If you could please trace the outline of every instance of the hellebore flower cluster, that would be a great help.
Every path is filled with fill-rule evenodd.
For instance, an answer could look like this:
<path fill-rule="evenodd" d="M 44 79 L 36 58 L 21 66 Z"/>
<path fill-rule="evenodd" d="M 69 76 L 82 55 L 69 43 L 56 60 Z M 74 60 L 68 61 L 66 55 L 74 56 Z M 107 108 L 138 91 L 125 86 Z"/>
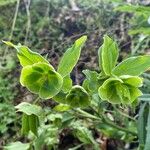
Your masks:
<path fill-rule="evenodd" d="M 103 100 L 107 100 L 112 103 L 119 104 L 117 103 L 129 104 L 133 102 L 138 97 L 142 95 L 142 92 L 137 88 L 141 86 L 142 86 L 142 78 L 135 76 L 123 75 L 118 78 L 116 77 L 112 77 L 106 80 L 98 90 L 99 94 L 99 95 L 102 99 Z"/>

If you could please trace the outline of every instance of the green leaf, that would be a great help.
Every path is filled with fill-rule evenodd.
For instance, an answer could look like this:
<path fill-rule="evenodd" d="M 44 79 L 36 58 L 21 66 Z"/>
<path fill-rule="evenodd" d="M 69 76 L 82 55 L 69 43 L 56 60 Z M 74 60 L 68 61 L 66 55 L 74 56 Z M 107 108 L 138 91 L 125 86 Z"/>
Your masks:
<path fill-rule="evenodd" d="M 21 131 L 22 135 L 28 136 L 30 130 L 36 137 L 37 135 L 37 133 L 39 125 L 39 118 L 38 118 L 41 114 L 38 116 L 34 114 L 28 115 L 25 113 L 23 113 L 22 118 L 22 126 Z"/>
<path fill-rule="evenodd" d="M 132 29 L 128 31 L 130 32 L 127 32 L 131 35 L 137 34 L 141 34 L 148 35 L 149 37 L 150 33 L 150 28 L 148 27 L 140 27 L 136 29 Z"/>
<path fill-rule="evenodd" d="M 76 127 L 76 134 L 75 132 L 76 136 L 80 139 L 79 140 L 86 144 L 91 144 L 91 137 L 93 141 L 93 139 L 92 135 L 91 130 L 90 132 L 87 128 L 83 127 L 79 127 L 79 125 L 77 129 Z"/>
<path fill-rule="evenodd" d="M 35 139 L 34 146 L 35 150 L 40 150 L 44 149 L 45 145 L 48 147 L 48 150 L 51 150 L 54 146 L 58 144 L 59 140 L 59 129 L 55 126 L 51 124 L 46 124 L 48 125 L 42 125 L 40 129 L 40 133 L 38 137 Z"/>
<path fill-rule="evenodd" d="M 47 116 L 48 120 L 53 121 L 55 121 L 57 119 L 61 119 L 62 121 L 62 114 L 56 113 L 58 114 L 51 114 Z"/>
<path fill-rule="evenodd" d="M 123 6 L 119 6 L 115 8 L 115 10 L 123 12 L 127 12 L 139 14 L 145 14 L 143 13 L 148 14 L 149 14 L 150 10 L 150 8 L 145 6 L 135 5 L 121 5 Z"/>
<path fill-rule="evenodd" d="M 69 105 L 64 104 L 60 104 L 58 105 L 53 108 L 55 111 L 62 112 L 67 111 L 71 109 Z"/>
<path fill-rule="evenodd" d="M 98 81 L 98 73 L 96 71 L 84 70 L 83 71 L 83 72 L 86 76 L 86 80 L 84 81 L 84 85 L 89 91 L 93 93 L 97 93 L 98 87 L 99 86 Z"/>
<path fill-rule="evenodd" d="M 14 108 L 16 108 L 18 112 L 22 112 L 28 115 L 32 115 L 33 114 L 37 116 L 41 116 L 42 112 L 42 108 L 39 106 L 25 102 L 23 102 L 21 103 Z"/>
<path fill-rule="evenodd" d="M 82 126 L 80 122 L 74 122 L 72 123 L 73 129 L 75 129 L 74 133 L 77 138 L 82 142 L 86 144 L 92 144 L 94 148 L 92 149 L 95 150 L 99 150 L 100 149 L 98 144 L 93 137 L 92 132 L 87 128 L 83 126 Z"/>
<path fill-rule="evenodd" d="M 72 79 L 71 81 L 70 75 L 68 75 L 64 77 L 63 80 L 62 91 L 66 93 L 66 92 L 70 91 L 70 90 L 72 87 Z"/>
<path fill-rule="evenodd" d="M 150 105 L 149 107 L 149 111 L 147 123 L 146 131 L 147 131 L 145 144 L 144 149 L 145 150 L 150 150 Z"/>
<path fill-rule="evenodd" d="M 39 122 L 39 119 L 36 115 L 33 114 L 28 116 L 29 117 L 28 122 L 29 120 L 29 126 L 30 130 L 33 134 L 37 136 L 38 132 L 37 134 L 38 130 Z"/>
<path fill-rule="evenodd" d="M 82 36 L 82 37 L 75 41 L 74 45 L 65 52 L 61 60 L 60 61 L 58 68 L 58 73 L 59 73 L 64 77 L 69 74 L 70 74 L 70 73 L 73 69 L 77 62 L 80 56 L 81 50 L 81 49 L 87 38 L 87 36 Z"/>
<path fill-rule="evenodd" d="M 42 133 L 42 134 L 38 136 L 35 140 L 34 145 L 34 149 L 37 150 L 42 150 L 45 144 L 45 133 Z"/>
<path fill-rule="evenodd" d="M 89 106 L 90 104 L 90 97 L 86 90 L 82 87 L 77 85 L 75 87 L 74 85 L 68 94 L 67 93 L 66 100 L 65 98 L 67 104 L 73 107 L 84 107 L 82 108 Z"/>
<path fill-rule="evenodd" d="M 0 7 L 3 6 L 1 7 L 13 4 L 18 1 L 16 0 L 1 0 L 0 3 Z"/>
<path fill-rule="evenodd" d="M 53 100 L 59 103 L 65 104 L 66 103 L 65 98 L 67 94 L 68 93 L 63 93 L 65 92 L 61 91 L 51 99 L 53 99 Z"/>
<path fill-rule="evenodd" d="M 21 133 L 23 135 L 28 135 L 29 131 L 30 131 L 29 122 L 29 118 L 27 114 L 23 113 L 22 118 L 22 122 L 21 126 L 22 124 Z"/>
<path fill-rule="evenodd" d="M 98 52 L 99 58 L 99 66 L 100 66 L 102 71 L 107 75 L 109 75 L 107 76 L 111 75 L 111 72 L 114 67 L 115 67 L 118 57 L 118 52 L 119 54 L 118 48 L 116 42 L 114 42 L 111 38 L 106 35 L 104 37 L 104 42 L 102 46 L 100 47 Z"/>
<path fill-rule="evenodd" d="M 35 63 L 35 64 L 28 66 L 24 67 L 21 72 L 20 82 L 22 85 L 23 86 L 27 87 L 30 91 L 34 93 L 39 94 L 40 98 L 47 99 L 48 99 L 56 95 L 61 89 L 63 82 L 63 80 L 60 74 L 55 71 L 53 67 L 49 64 L 43 63 Z"/>
<path fill-rule="evenodd" d="M 18 141 L 18 142 L 11 143 L 6 146 L 4 146 L 4 150 L 18 150 L 16 149 L 21 150 L 29 150 L 30 146 L 30 144 L 28 143 L 22 143 Z"/>
<path fill-rule="evenodd" d="M 57 127 L 61 125 L 62 124 L 62 120 L 63 118 L 62 114 L 56 113 L 58 114 L 51 114 L 47 116 L 48 121 L 51 121 L 53 124 L 54 125 Z"/>
<path fill-rule="evenodd" d="M 131 98 L 130 102 L 132 102 L 130 103 L 134 102 L 134 100 L 135 100 L 140 96 L 143 94 L 138 88 L 132 87 L 133 88 L 129 88 L 129 90 Z"/>
<path fill-rule="evenodd" d="M 69 150 L 77 150 L 83 146 L 83 144 L 78 144 L 77 146 L 67 149 Z"/>
<path fill-rule="evenodd" d="M 144 72 L 149 68 L 150 68 L 150 55 L 145 55 L 143 56 L 131 57 L 125 60 L 120 63 L 114 68 L 112 72 L 113 74 L 118 76 L 125 75 L 138 76 Z"/>
<path fill-rule="evenodd" d="M 49 62 L 43 57 L 39 54 L 30 50 L 28 47 L 18 44 L 19 45 L 14 45 L 13 43 L 5 41 L 2 41 L 9 46 L 14 47 L 17 51 L 17 55 L 19 59 L 21 65 L 24 67 L 28 65 L 33 65 L 35 63 L 41 62 L 49 64 Z"/>
<path fill-rule="evenodd" d="M 69 112 L 64 112 L 63 115 L 62 122 L 62 126 L 60 127 L 64 128 L 68 128 L 68 125 L 69 127 L 71 123 L 75 120 L 75 116 L 73 115 Z"/>
<path fill-rule="evenodd" d="M 143 148 L 145 144 L 146 134 L 146 129 L 148 114 L 149 111 L 147 103 L 145 103 L 141 105 L 140 108 L 139 115 L 137 123 L 138 135 L 140 147 Z"/>
<path fill-rule="evenodd" d="M 143 84 L 143 79 L 141 77 L 135 76 L 123 75 L 119 77 L 121 78 L 119 79 L 123 80 L 124 83 L 128 85 L 130 85 L 134 87 L 141 87 Z"/>
<path fill-rule="evenodd" d="M 143 95 L 139 97 L 140 102 L 141 101 L 150 102 L 150 94 L 143 94 Z"/>

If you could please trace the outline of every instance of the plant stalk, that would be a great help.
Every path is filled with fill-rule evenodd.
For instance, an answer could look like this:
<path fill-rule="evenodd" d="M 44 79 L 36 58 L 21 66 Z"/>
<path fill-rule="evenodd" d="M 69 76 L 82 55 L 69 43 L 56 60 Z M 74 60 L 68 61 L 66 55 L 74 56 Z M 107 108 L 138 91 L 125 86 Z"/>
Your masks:
<path fill-rule="evenodd" d="M 76 109 L 76 111 L 83 115 L 83 117 L 88 117 L 88 118 L 97 120 L 102 123 L 104 123 L 112 127 L 125 132 L 131 134 L 135 136 L 137 136 L 137 133 L 132 131 L 128 129 L 117 125 L 111 121 L 107 119 L 104 115 L 100 116 L 103 118 L 100 118 L 90 114 L 89 113 L 84 111 L 80 109 Z"/>

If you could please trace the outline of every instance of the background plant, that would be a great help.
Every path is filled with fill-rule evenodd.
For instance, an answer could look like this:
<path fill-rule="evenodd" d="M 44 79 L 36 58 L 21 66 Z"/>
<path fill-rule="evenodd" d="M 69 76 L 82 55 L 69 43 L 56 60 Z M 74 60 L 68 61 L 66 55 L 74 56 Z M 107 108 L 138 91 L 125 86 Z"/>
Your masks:
<path fill-rule="evenodd" d="M 52 109 L 58 112 L 62 111 L 68 113 L 72 112 L 72 117 L 79 113 L 85 118 L 94 119 L 90 121 L 93 126 L 95 125 L 93 120 L 96 120 L 99 124 L 121 130 L 123 134 L 127 136 L 124 140 L 130 140 L 127 138 L 130 134 L 132 140 L 137 137 L 137 133 L 134 128 L 129 127 L 129 128 L 118 125 L 115 123 L 105 115 L 106 111 L 103 107 L 100 112 L 99 110 L 101 104 L 106 101 L 112 104 L 113 108 L 117 106 L 114 104 L 123 104 L 123 106 L 130 105 L 134 108 L 134 105 L 138 103 L 137 98 L 143 94 L 138 88 L 142 85 L 142 78 L 138 77 L 140 75 L 150 67 L 150 56 L 146 55 L 134 57 L 131 57 L 123 61 L 116 66 L 118 55 L 118 48 L 116 42 L 107 36 L 104 36 L 104 43 L 99 49 L 98 53 L 99 55 L 99 62 L 100 72 L 94 72 L 94 78 L 92 72 L 86 70 L 86 75 L 91 76 L 95 79 L 95 85 L 98 85 L 91 89 L 91 81 L 89 78 L 85 79 L 83 86 L 76 85 L 72 85 L 70 74 L 72 70 L 75 66 L 79 58 L 81 51 L 81 49 L 87 38 L 86 36 L 83 36 L 75 41 L 74 45 L 65 52 L 59 63 L 57 71 L 52 67 L 46 59 L 37 53 L 33 52 L 25 46 L 20 45 L 15 45 L 9 42 L 3 42 L 17 50 L 17 55 L 22 66 L 22 69 L 20 79 L 20 83 L 33 93 L 38 94 L 40 99 L 47 99 L 51 98 L 59 104 Z M 39 149 L 39 141 L 35 143 L 41 135 L 38 130 L 41 125 L 46 125 L 43 119 L 45 119 L 44 111 L 38 105 L 38 101 L 36 100 L 37 105 L 24 102 L 16 106 L 17 110 L 23 113 L 22 118 L 22 135 L 28 136 L 30 130 L 35 136 L 33 142 L 28 145 L 27 149 L 34 147 L 35 149 Z M 68 123 L 67 127 L 73 126 L 73 130 L 75 130 L 75 134 L 83 144 L 88 144 L 92 145 L 93 149 L 101 149 L 97 142 L 93 138 L 91 131 L 86 128 L 83 123 L 77 122 L 81 119 L 77 118 Z M 61 113 L 56 114 L 52 111 L 50 116 L 48 117 L 55 126 L 56 127 L 50 126 L 47 131 L 50 130 L 54 130 L 56 135 L 58 136 L 64 128 L 63 123 L 64 118 Z M 147 129 L 149 125 L 139 128 L 139 148 L 144 147 L 145 150 L 149 148 L 149 134 Z M 49 149 L 55 149 L 59 137 L 56 137 L 51 132 L 52 138 L 50 144 L 43 140 L 43 144 L 47 145 Z M 148 133 L 142 139 L 141 135 L 141 129 Z M 132 119 L 132 121 L 129 120 L 129 124 L 134 124 L 136 120 Z M 15 143 L 5 148 L 10 150 Z M 86 107 L 92 110 L 90 113 L 85 110 Z M 96 103 L 94 98 L 97 94 L 97 99 Z M 139 117 L 139 126 L 142 120 Z M 93 101 L 97 106 L 92 105 Z M 131 117 L 126 116 L 126 120 Z M 118 135 L 119 130 L 115 131 Z M 41 144 L 40 149 L 43 148 Z M 149 118 L 147 122 L 149 122 Z"/>
<path fill-rule="evenodd" d="M 106 32 L 117 40 L 120 50 L 120 55 L 118 61 L 129 56 L 131 51 L 133 55 L 149 53 L 149 35 L 142 35 L 140 32 L 135 35 L 128 35 L 127 30 L 133 28 L 132 21 L 128 21 L 134 12 L 126 13 L 121 13 L 118 11 L 113 11 L 114 7 L 125 4 L 121 0 L 113 1 L 96 1 L 91 4 L 91 1 L 75 1 L 75 5 L 73 5 L 68 1 L 25 1 L 21 0 L 19 1 L 5 1 L 0 3 L 0 10 L 1 14 L 0 19 L 0 40 L 11 40 L 16 43 L 19 41 L 20 43 L 24 43 L 30 47 L 35 48 L 32 50 L 40 52 L 44 56 L 47 54 L 48 61 L 56 68 L 58 61 L 66 48 L 79 36 L 85 33 L 88 35 L 88 40 L 81 54 L 80 60 L 71 74 L 71 78 L 73 79 L 73 83 L 82 83 L 84 76 L 81 72 L 82 68 L 92 68 L 99 69 L 96 56 L 98 47 L 102 42 L 102 35 Z M 19 80 L 19 65 L 17 65 L 17 69 L 14 69 L 16 65 L 16 57 L 14 51 L 5 47 L 5 46 L 1 44 L 0 51 L 1 69 L 2 69 L 1 73 L 2 91 L 6 91 L 10 97 L 7 102 L 11 108 L 4 114 L 9 114 L 10 110 L 14 110 L 14 105 L 16 105 L 22 101 L 32 102 L 31 101 L 37 98 L 25 89 L 20 87 Z M 104 144 L 106 143 L 108 149 L 112 149 L 114 147 L 124 147 L 124 144 L 119 140 L 113 140 L 113 138 L 115 131 L 112 127 L 109 131 L 112 136 L 108 135 L 108 127 L 101 126 L 101 132 L 97 131 L 93 128 L 92 129 L 95 138 L 99 139 L 97 134 L 102 133 L 102 127 L 105 134 L 100 135 L 100 139 Z M 1 145 L 6 145 L 5 142 L 14 141 L 12 138 L 12 133 L 14 138 L 18 138 L 19 131 L 18 130 L 20 119 L 11 118 L 16 121 L 17 126 L 14 127 L 13 123 L 9 123 L 9 121 L 3 121 L 4 126 L 9 129 L 1 134 Z M 136 107 L 136 112 L 129 107 L 113 109 L 107 106 L 111 110 L 107 110 L 107 116 L 114 116 L 117 123 L 121 125 L 124 120 L 121 114 L 119 116 L 117 112 L 130 114 L 130 117 L 135 116 L 139 106 Z M 71 147 L 75 145 L 79 142 L 72 135 L 71 131 L 66 131 L 62 133 L 59 144 L 59 148 L 66 146 Z M 149 76 L 148 72 L 141 75 L 144 77 L 144 84 L 140 89 L 145 93 L 149 94 Z M 41 101 L 40 103 L 42 107 L 48 106 L 53 108 L 56 104 L 51 101 Z M 138 4 L 143 6 L 147 1 L 143 2 L 132 1 L 132 5 Z M 91 79 L 94 83 L 94 78 L 88 75 L 88 71 L 84 71 L 89 79 Z M 144 95 L 141 100 L 149 100 L 149 95 Z M 135 141 L 129 147 L 136 147 Z M 97 95 L 92 94 L 96 101 Z M 5 104 L 3 96 L 1 101 Z M 135 14 L 132 19 L 136 18 L 137 14 Z M 130 127 L 135 127 L 134 122 Z M 15 111 L 14 114 L 11 116 L 16 116 Z M 7 120 L 7 117 L 1 117 Z M 91 73 L 96 76 L 95 72 Z M 15 14 L 17 14 L 16 20 L 15 18 Z M 93 88 L 91 84 L 89 88 Z M 96 107 L 96 103 L 92 103 Z M 13 126 L 14 131 L 11 130 Z M 61 144 L 65 142 L 65 145 Z M 68 143 L 74 143 L 72 145 Z"/>

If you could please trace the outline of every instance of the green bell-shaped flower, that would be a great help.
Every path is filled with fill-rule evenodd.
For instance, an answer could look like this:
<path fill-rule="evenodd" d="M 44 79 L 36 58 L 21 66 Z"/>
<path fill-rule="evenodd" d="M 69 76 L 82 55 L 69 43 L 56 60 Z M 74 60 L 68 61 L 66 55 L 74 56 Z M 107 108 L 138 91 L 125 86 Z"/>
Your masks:
<path fill-rule="evenodd" d="M 55 71 L 53 67 L 49 64 L 41 62 L 37 63 L 32 64 L 34 65 L 30 65 L 23 67 L 23 68 L 21 72 L 20 83 L 24 86 L 28 88 L 31 92 L 38 94 L 41 98 L 46 99 L 50 98 L 56 95 L 61 89 L 63 82 L 63 80 L 60 74 Z"/>
<path fill-rule="evenodd" d="M 136 100 L 137 98 L 138 97 L 142 95 L 142 92 L 137 88 L 141 86 L 142 86 L 142 78 L 135 76 L 123 75 L 118 78 L 114 77 L 112 77 L 108 79 L 99 87 L 98 91 L 99 95 L 102 100 L 106 100 L 110 102 L 111 103 L 117 104 L 121 103 L 126 104 L 130 104 Z"/>
<path fill-rule="evenodd" d="M 73 107 L 81 107 L 83 108 L 89 106 L 90 102 L 90 97 L 86 90 L 82 87 L 77 85 L 75 86 L 73 86 L 69 93 L 66 97 L 66 103 Z"/>

